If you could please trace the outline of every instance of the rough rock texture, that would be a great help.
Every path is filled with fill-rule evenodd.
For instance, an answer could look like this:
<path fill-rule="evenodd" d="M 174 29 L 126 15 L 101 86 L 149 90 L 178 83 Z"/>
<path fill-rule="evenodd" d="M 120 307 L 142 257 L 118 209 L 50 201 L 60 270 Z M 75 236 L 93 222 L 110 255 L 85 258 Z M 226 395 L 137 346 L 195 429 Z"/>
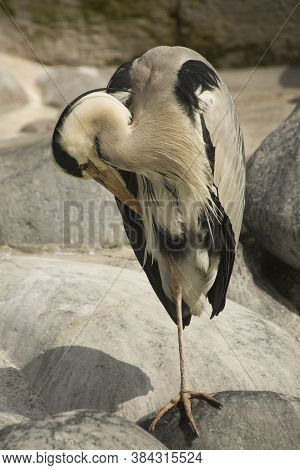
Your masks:
<path fill-rule="evenodd" d="M 45 104 L 57 107 L 62 109 L 70 102 L 81 94 L 89 90 L 105 87 L 109 79 L 112 75 L 115 69 L 115 67 L 103 69 L 100 74 L 99 70 L 93 67 L 79 67 L 55 66 L 53 67 L 47 67 L 47 71 L 43 70 L 37 80 L 37 84 L 39 87 Z"/>
<path fill-rule="evenodd" d="M 0 430 L 7 427 L 8 426 L 13 425 L 19 423 L 24 423 L 28 421 L 29 419 L 21 415 L 19 415 L 6 408 L 2 411 L 0 406 Z"/>
<path fill-rule="evenodd" d="M 125 259 L 122 267 L 104 266 L 91 262 L 82 263 L 54 257 L 21 255 L 1 257 L 0 294 L 2 301 L 0 312 L 0 343 L 5 353 L 42 399 L 50 413 L 54 413 L 79 409 L 95 409 L 99 411 L 114 412 L 131 420 L 136 420 L 156 410 L 178 391 L 179 383 L 177 336 L 176 329 L 153 292 L 143 272 L 127 271 Z M 222 390 L 267 390 L 296 396 L 300 395 L 300 357 L 299 344 L 284 328 L 264 318 L 259 312 L 252 312 L 229 300 L 226 309 L 217 319 L 210 321 L 207 315 L 192 319 L 192 325 L 185 330 L 186 353 L 191 388 L 212 393 Z M 7 374 L 9 367 L 4 367 L 1 375 Z"/>
<path fill-rule="evenodd" d="M 247 173 L 245 222 L 249 230 L 263 247 L 281 260 L 295 268 L 300 270 L 300 187 L 299 183 L 300 167 L 300 105 L 294 112 L 271 134 L 265 140 L 248 162 Z"/>
<path fill-rule="evenodd" d="M 1 113 L 12 110 L 25 104 L 27 100 L 26 94 L 19 82 L 7 71 L 0 69 L 0 109 Z"/>
<path fill-rule="evenodd" d="M 300 10 L 293 11 L 295 0 L 280 2 L 253 0 L 247 2 L 240 0 L 210 0 L 156 0 L 155 5 L 147 0 L 117 0 L 108 2 L 104 0 L 93 1 L 79 0 L 59 2 L 54 9 L 52 0 L 33 2 L 29 0 L 10 0 L 4 2 L 16 21 L 31 43 L 36 54 L 43 62 L 50 63 L 86 64 L 99 66 L 106 63 L 115 64 L 135 57 L 151 47 L 162 44 L 170 45 L 179 44 L 199 50 L 217 65 L 255 65 L 290 14 L 289 20 L 273 43 L 270 51 L 263 58 L 265 63 L 282 63 L 299 61 L 299 50 L 300 34 L 298 25 Z M 0 39 L 3 50 L 19 53 L 31 58 L 32 52 L 4 11 L 0 10 Z"/>
<path fill-rule="evenodd" d="M 8 367 L 1 367 L 0 372 L 1 385 L 0 386 L 0 411 L 7 412 L 17 415 L 35 419 L 42 417 L 46 414 L 46 408 L 40 395 L 31 387 L 23 373 L 11 365 Z"/>
<path fill-rule="evenodd" d="M 192 400 L 193 413 L 200 430 L 200 438 L 195 437 L 184 419 L 181 407 L 173 408 L 158 424 L 153 435 L 170 449 L 259 449 L 300 449 L 300 398 L 269 392 L 228 391 L 215 394 L 215 397 L 224 405 L 220 411 L 212 407 L 205 402 L 196 399 Z M 147 430 L 153 416 L 140 420 L 139 424 Z"/>
<path fill-rule="evenodd" d="M 125 236 L 119 213 L 113 198 L 105 189 L 95 182 L 82 182 L 65 174 L 58 169 L 54 163 L 50 151 L 50 135 L 40 137 L 28 134 L 18 138 L 3 142 L 0 146 L 0 160 L 1 164 L 0 185 L 0 244 L 43 244 L 54 243 L 79 249 L 87 245 L 91 248 L 107 244 L 112 245 L 120 245 L 125 240 Z"/>
<path fill-rule="evenodd" d="M 116 416 L 111 416 L 105 413 L 100 413 L 89 411 L 81 410 L 74 412 L 70 412 L 57 415 L 41 420 L 10 426 L 0 432 L 0 448 L 13 450 L 18 449 L 33 449 L 37 450 L 44 449 L 116 449 L 120 450 L 133 449 L 167 449 L 151 435 L 134 424 L 127 421 Z"/>
<path fill-rule="evenodd" d="M 46 413 L 45 405 L 41 397 L 30 385 L 25 377 L 9 359 L 3 351 L 0 351 L 0 429 L 8 425 L 26 421 L 30 418 L 35 419 L 44 417 Z"/>

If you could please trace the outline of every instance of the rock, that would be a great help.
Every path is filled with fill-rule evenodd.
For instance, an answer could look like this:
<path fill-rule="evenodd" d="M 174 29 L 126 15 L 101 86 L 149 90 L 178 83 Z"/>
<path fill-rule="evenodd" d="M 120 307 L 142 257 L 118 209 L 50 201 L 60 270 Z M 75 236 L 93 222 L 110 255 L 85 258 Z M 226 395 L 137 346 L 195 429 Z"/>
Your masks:
<path fill-rule="evenodd" d="M 154 436 L 170 449 L 201 449 L 205 450 L 224 449 L 242 449 L 257 450 L 300 449 L 300 398 L 298 398 L 267 391 L 228 391 L 215 394 L 215 397 L 224 405 L 220 411 L 212 407 L 205 402 L 196 399 L 192 399 L 193 414 L 200 431 L 200 438 L 195 437 L 184 418 L 180 407 L 176 407 L 169 411 L 157 425 Z M 143 428 L 148 429 L 153 416 L 142 419 L 139 423 Z"/>
<path fill-rule="evenodd" d="M 115 69 L 116 68 L 110 68 L 106 70 L 100 71 L 94 67 L 81 67 L 59 66 L 55 66 L 51 67 L 47 67 L 47 72 L 43 71 L 37 80 L 37 84 L 40 89 L 44 103 L 48 105 L 57 107 L 62 109 L 69 103 L 84 92 L 106 86 Z"/>
<path fill-rule="evenodd" d="M 31 122 L 27 124 L 21 128 L 21 132 L 27 133 L 30 134 L 41 133 L 45 133 L 49 134 L 52 133 L 56 123 L 57 122 L 50 119 L 42 119 L 40 120 Z"/>
<path fill-rule="evenodd" d="M 11 410 L 6 410 L 2 411 L 0 406 L 0 430 L 7 427 L 8 426 L 19 423 L 24 423 L 28 421 L 28 419 L 21 415 L 16 414 L 10 411 Z"/>
<path fill-rule="evenodd" d="M 70 449 L 74 450 L 81 449 L 105 449 L 109 450 L 150 449 L 167 449 L 151 435 L 134 424 L 117 417 L 105 413 L 101 413 L 85 410 L 80 411 L 64 413 L 49 417 L 43 420 L 33 421 L 27 423 L 10 426 L 0 431 L 0 448 L 13 450 L 22 449 L 33 449 L 37 450 L 44 449 L 49 450 Z"/>
<path fill-rule="evenodd" d="M 44 417 L 46 413 L 46 410 L 43 402 L 39 394 L 34 391 L 24 376 L 16 366 L 12 363 L 4 352 L 0 350 L 0 429 L 9 425 L 21 422 L 25 422 L 30 418 L 35 419 Z"/>
<path fill-rule="evenodd" d="M 121 267 L 105 266 L 90 262 L 67 261 L 67 257 L 22 255 L 2 256 L 0 278 L 0 343 L 3 350 L 42 399 L 51 414 L 79 409 L 90 409 L 112 413 L 134 421 L 160 408 L 179 388 L 179 365 L 176 327 L 170 319 L 153 292 L 144 273 L 126 270 L 126 259 Z M 282 327 L 256 313 L 228 300 L 226 309 L 217 319 L 210 321 L 208 315 L 192 319 L 192 323 L 185 331 L 185 348 L 191 389 L 213 393 L 224 390 L 270 391 L 298 396 L 300 392 L 300 358 L 299 343 Z"/>
<path fill-rule="evenodd" d="M 88 246 L 91 250 L 104 245 L 114 246 L 123 244 L 125 240 L 125 235 L 120 216 L 112 195 L 101 186 L 93 181 L 82 182 L 63 173 L 54 163 L 50 148 L 50 135 L 42 136 L 25 134 L 21 138 L 5 142 L 0 145 L 0 156 L 2 168 L 0 179 L 0 196 L 1 200 L 0 213 L 0 244 L 18 245 L 23 244 L 56 244 L 78 250 Z"/>
<path fill-rule="evenodd" d="M 76 1 L 60 2 L 54 10 L 51 0 L 41 2 L 25 2 L 21 0 L 9 0 L 10 11 L 14 19 L 29 40 L 35 52 L 43 63 L 52 63 L 82 64 L 100 66 L 104 64 L 117 64 L 138 56 L 146 50 L 161 44 L 171 45 L 178 44 L 196 49 L 217 65 L 256 65 L 264 53 L 263 63 L 299 63 L 299 10 L 295 9 L 295 0 L 288 0 L 274 4 L 273 0 L 239 2 L 238 8 L 235 0 L 213 0 L 206 2 L 192 0 L 178 1 L 156 0 L 154 9 L 150 1 L 144 0 L 126 2 L 119 0 L 112 2 L 90 2 Z M 32 52 L 7 15 L 3 14 L 0 18 L 0 41 L 3 50 L 32 58 Z M 291 17 L 274 42 L 274 34 L 291 13 Z M 272 42 L 272 54 L 265 54 L 266 46 Z"/>
<path fill-rule="evenodd" d="M 18 81 L 6 70 L 0 70 L 0 105 L 1 113 L 12 110 L 25 104 L 27 100 L 27 97 L 25 92 Z"/>
<path fill-rule="evenodd" d="M 11 367 L 1 367 L 0 372 L 1 383 L 0 390 L 0 412 L 8 412 L 19 416 L 36 419 L 45 416 L 46 412 L 45 404 L 39 395 L 30 385 L 22 373 L 17 368 Z"/>
<path fill-rule="evenodd" d="M 25 5 L 17 0 L 13 0 L 11 11 L 20 27 L 33 46 L 36 53 L 44 63 L 51 64 L 86 65 L 101 66 L 105 64 L 116 65 L 135 57 L 158 44 L 170 44 L 176 42 L 174 34 L 176 25 L 175 10 L 174 5 L 166 0 L 157 0 L 154 8 L 145 0 L 137 2 L 125 2 L 118 0 L 113 3 L 97 2 L 71 2 L 59 4 L 54 13 L 52 4 L 48 0 L 44 0 L 43 7 L 31 5 Z M 17 53 L 31 58 L 14 28 L 5 16 L 0 16 L 0 39 L 2 50 Z"/>
<path fill-rule="evenodd" d="M 186 0 L 179 3 L 179 26 L 180 42 L 188 47 L 202 50 L 204 55 L 216 65 L 220 66 L 255 65 L 260 61 L 274 65 L 276 63 L 298 62 L 299 53 L 297 50 L 300 38 L 300 31 L 295 27 L 300 18 L 299 11 L 294 10 L 295 6 L 292 0 L 285 1 L 284 11 L 278 4 L 274 6 L 273 0 L 266 0 L 262 2 L 258 0 L 252 0 L 245 2 L 239 2 L 238 8 L 235 0 L 224 1 L 220 0 L 213 0 L 209 2 L 205 2 L 190 0 Z M 266 51 L 266 44 L 271 43 L 278 26 L 294 11 L 293 21 L 288 25 L 278 43 L 274 44 L 275 48 L 269 57 L 261 57 Z M 272 9 L 272 20 L 270 20 L 270 13 Z M 290 45 L 290 55 L 288 43 Z"/>
<path fill-rule="evenodd" d="M 265 140 L 249 161 L 247 169 L 246 201 L 245 220 L 247 227 L 261 245 L 275 256 L 296 269 L 300 269 L 300 189 L 299 180 L 300 158 L 300 106 L 298 106 L 292 114 L 273 132 Z"/>
<path fill-rule="evenodd" d="M 297 270 L 279 260 L 269 253 L 265 251 L 262 261 L 262 267 L 263 273 L 267 276 L 271 283 L 274 287 L 280 294 L 286 298 L 294 305 L 297 312 L 300 313 L 300 270 Z"/>
<path fill-rule="evenodd" d="M 228 298 L 252 311 L 260 313 L 264 319 L 269 320 L 288 331 L 291 336 L 300 343 L 300 332 L 299 317 L 297 314 L 297 299 L 288 293 L 278 290 L 278 286 L 274 283 L 265 267 L 267 254 L 249 234 L 246 234 L 241 236 L 242 242 L 238 248 L 232 275 L 228 291 Z M 280 272 L 276 272 L 279 279 Z M 274 259 L 271 266 L 274 267 Z M 273 268 L 273 276 L 275 274 Z"/>

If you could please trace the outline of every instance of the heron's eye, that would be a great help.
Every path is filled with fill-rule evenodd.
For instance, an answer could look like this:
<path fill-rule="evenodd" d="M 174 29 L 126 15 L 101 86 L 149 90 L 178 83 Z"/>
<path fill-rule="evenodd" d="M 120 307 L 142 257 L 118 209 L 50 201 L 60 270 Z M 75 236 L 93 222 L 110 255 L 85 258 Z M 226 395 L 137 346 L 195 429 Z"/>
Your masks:
<path fill-rule="evenodd" d="M 85 163 L 80 165 L 80 169 L 83 171 L 88 169 L 89 167 L 89 163 Z"/>

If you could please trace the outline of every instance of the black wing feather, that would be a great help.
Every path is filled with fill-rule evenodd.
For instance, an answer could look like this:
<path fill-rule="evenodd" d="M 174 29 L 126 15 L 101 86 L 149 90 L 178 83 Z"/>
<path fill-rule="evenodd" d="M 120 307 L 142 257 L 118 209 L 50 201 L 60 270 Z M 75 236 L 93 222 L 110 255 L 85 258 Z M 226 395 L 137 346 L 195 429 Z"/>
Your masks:
<path fill-rule="evenodd" d="M 107 86 L 109 92 L 112 92 L 116 90 L 129 90 L 131 82 L 130 75 L 132 65 L 132 61 L 123 64 L 118 67 L 111 78 Z"/>
<path fill-rule="evenodd" d="M 212 306 L 212 313 L 211 318 L 218 315 L 225 308 L 227 290 L 229 285 L 235 258 L 235 239 L 231 223 L 222 206 L 217 196 L 213 196 L 214 202 L 218 208 L 220 216 L 220 219 L 215 219 L 212 228 L 212 238 L 211 242 L 212 246 L 212 251 L 220 256 L 220 258 L 217 275 L 213 285 L 207 295 L 209 301 Z"/>

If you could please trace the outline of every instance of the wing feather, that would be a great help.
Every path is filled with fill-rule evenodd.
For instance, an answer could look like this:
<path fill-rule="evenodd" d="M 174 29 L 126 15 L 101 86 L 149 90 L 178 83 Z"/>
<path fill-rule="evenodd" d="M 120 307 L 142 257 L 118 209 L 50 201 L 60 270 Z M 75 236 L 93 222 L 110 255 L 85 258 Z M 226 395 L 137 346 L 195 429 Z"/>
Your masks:
<path fill-rule="evenodd" d="M 220 86 L 212 90 L 203 91 L 200 96 L 202 110 L 207 132 L 209 133 L 211 144 L 214 148 L 214 166 L 213 170 L 214 184 L 217 190 L 216 203 L 222 215 L 221 220 L 214 223 L 218 226 L 219 248 L 219 255 L 220 259 L 216 278 L 213 285 L 207 295 L 208 299 L 212 306 L 212 318 L 224 309 L 227 291 L 232 272 L 237 246 L 241 229 L 245 200 L 244 196 L 245 188 L 245 159 L 243 138 L 239 124 L 237 112 L 231 96 L 225 85 L 220 79 Z"/>
<path fill-rule="evenodd" d="M 245 200 L 244 196 L 245 188 L 245 159 L 243 138 L 241 130 L 239 125 L 237 112 L 231 96 L 225 85 L 220 81 L 220 87 L 211 91 L 207 91 L 201 94 L 201 101 L 205 103 L 204 115 L 206 126 L 209 132 L 212 144 L 215 149 L 214 176 L 214 183 L 218 190 L 218 196 L 221 204 L 232 225 L 236 243 L 237 244 L 239 238 L 242 222 Z"/>

